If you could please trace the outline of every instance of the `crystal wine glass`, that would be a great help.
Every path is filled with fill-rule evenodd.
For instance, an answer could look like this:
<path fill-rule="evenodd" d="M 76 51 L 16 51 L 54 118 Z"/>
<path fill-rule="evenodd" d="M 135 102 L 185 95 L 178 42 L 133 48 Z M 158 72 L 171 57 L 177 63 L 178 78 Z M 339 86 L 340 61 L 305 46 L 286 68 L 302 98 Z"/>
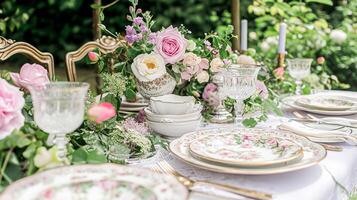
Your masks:
<path fill-rule="evenodd" d="M 34 119 L 39 128 L 49 134 L 48 143 L 56 144 L 58 149 L 58 158 L 62 160 L 66 159 L 66 145 L 68 142 L 65 135 L 74 131 L 82 124 L 84 117 L 84 113 L 85 101 L 89 86 L 89 83 L 69 82 L 52 82 L 40 88 L 36 87 L 29 88 L 33 102 L 34 112 Z"/>
<path fill-rule="evenodd" d="M 235 111 L 236 115 L 236 124 L 242 120 L 242 116 L 244 108 L 244 100 L 248 98 L 253 95 L 256 91 L 256 84 L 258 73 L 260 69 L 259 65 L 235 64 L 227 69 L 224 83 L 224 87 L 228 95 L 229 96 L 236 99 L 236 102 L 234 106 Z"/>
<path fill-rule="evenodd" d="M 304 78 L 310 74 L 310 69 L 312 61 L 312 59 L 297 58 L 295 59 L 287 59 L 288 68 L 287 66 L 287 68 L 289 73 L 295 80 L 296 85 L 297 85 L 295 93 L 298 95 L 302 94 L 301 93 L 301 91 L 302 79 Z"/>

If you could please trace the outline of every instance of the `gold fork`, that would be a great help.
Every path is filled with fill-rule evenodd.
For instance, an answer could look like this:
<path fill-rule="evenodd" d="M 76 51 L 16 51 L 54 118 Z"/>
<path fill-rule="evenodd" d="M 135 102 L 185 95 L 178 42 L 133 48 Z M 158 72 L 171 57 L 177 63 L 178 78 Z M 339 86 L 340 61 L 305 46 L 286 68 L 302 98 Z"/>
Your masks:
<path fill-rule="evenodd" d="M 272 199 L 272 195 L 267 193 L 257 191 L 249 189 L 241 188 L 219 183 L 214 183 L 207 181 L 196 181 L 189 179 L 189 178 L 182 175 L 178 172 L 166 161 L 161 161 L 157 164 L 160 169 L 162 172 L 173 175 L 177 178 L 177 180 L 187 187 L 191 188 L 196 184 L 204 185 L 213 187 L 229 192 L 247 197 L 248 197 L 261 200 L 270 200 Z M 156 170 L 157 172 L 158 168 L 153 168 L 155 172 Z"/>

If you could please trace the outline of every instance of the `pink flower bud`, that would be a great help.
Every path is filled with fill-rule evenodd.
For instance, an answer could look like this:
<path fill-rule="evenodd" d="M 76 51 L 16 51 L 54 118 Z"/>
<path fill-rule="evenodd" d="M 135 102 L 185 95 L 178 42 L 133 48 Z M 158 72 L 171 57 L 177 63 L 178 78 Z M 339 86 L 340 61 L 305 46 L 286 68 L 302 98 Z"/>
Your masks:
<path fill-rule="evenodd" d="M 274 73 L 277 79 L 282 80 L 284 79 L 284 75 L 285 71 L 284 67 L 278 67 L 280 68 L 276 68 L 274 71 Z"/>
<path fill-rule="evenodd" d="M 138 14 L 142 13 L 142 9 L 138 8 L 136 12 L 136 14 Z"/>
<path fill-rule="evenodd" d="M 322 56 L 319 56 L 317 59 L 317 63 L 320 65 L 324 64 L 325 60 L 326 59 Z"/>
<path fill-rule="evenodd" d="M 128 21 L 132 21 L 133 20 L 131 16 L 129 15 L 126 16 L 126 17 Z"/>
<path fill-rule="evenodd" d="M 115 116 L 116 114 L 116 112 L 114 107 L 112 104 L 105 102 L 102 103 L 93 105 L 88 111 L 88 115 L 90 120 L 95 122 L 98 124 L 99 124 Z"/>
<path fill-rule="evenodd" d="M 200 93 L 198 91 L 194 91 L 193 90 L 192 95 L 198 98 L 200 97 Z"/>
<path fill-rule="evenodd" d="M 96 63 L 99 59 L 99 55 L 95 52 L 92 51 L 88 53 L 88 57 L 90 61 Z"/>

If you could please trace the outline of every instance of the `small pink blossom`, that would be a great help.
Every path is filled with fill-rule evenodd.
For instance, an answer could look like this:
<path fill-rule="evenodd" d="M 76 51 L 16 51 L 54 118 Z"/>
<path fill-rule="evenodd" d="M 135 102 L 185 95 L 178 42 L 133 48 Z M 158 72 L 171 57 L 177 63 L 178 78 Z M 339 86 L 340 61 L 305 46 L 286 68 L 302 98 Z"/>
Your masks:
<path fill-rule="evenodd" d="M 283 80 L 284 79 L 284 75 L 285 71 L 284 67 L 279 67 L 275 69 L 274 72 L 275 75 L 277 79 Z"/>
<path fill-rule="evenodd" d="M 149 134 L 149 130 L 147 126 L 143 123 L 140 123 L 135 120 L 136 119 L 129 117 L 131 118 L 127 118 L 123 123 L 123 125 L 124 129 L 128 131 L 131 130 L 135 131 L 144 135 L 148 135 Z"/>
<path fill-rule="evenodd" d="M 20 73 L 10 73 L 11 78 L 13 82 L 16 86 L 22 87 L 27 89 L 30 87 L 38 88 L 42 88 L 45 85 L 50 82 L 48 77 L 48 73 L 46 69 L 40 65 L 36 64 L 32 64 L 26 63 L 21 68 Z"/>
<path fill-rule="evenodd" d="M 88 57 L 90 61 L 95 63 L 99 60 L 99 56 L 98 53 L 92 51 L 88 53 Z"/>
<path fill-rule="evenodd" d="M 114 107 L 112 104 L 105 102 L 102 103 L 93 105 L 88 111 L 88 115 L 90 120 L 94 121 L 98 124 L 99 124 L 115 116 L 116 114 L 116 112 Z"/>
<path fill-rule="evenodd" d="M 138 114 L 135 119 L 136 119 L 136 121 L 140 123 L 144 123 L 145 121 L 145 117 L 146 117 L 144 109 L 141 109 L 138 113 Z"/>
<path fill-rule="evenodd" d="M 23 126 L 24 122 L 24 117 L 21 111 L 24 105 L 25 101 L 23 97 L 23 93 L 18 88 L 11 85 L 5 80 L 0 78 L 0 140 L 11 134 L 15 129 L 19 129 Z"/>
<path fill-rule="evenodd" d="M 162 31 L 157 33 L 156 44 L 154 51 L 159 54 L 164 58 L 166 64 L 167 63 L 173 64 L 182 59 L 183 56 L 186 50 L 187 45 L 187 41 L 184 37 L 178 30 L 177 28 L 174 28 L 171 26 L 166 29 Z"/>
<path fill-rule="evenodd" d="M 145 22 L 143 22 L 143 18 L 141 17 L 137 17 L 133 19 L 133 23 L 136 25 L 141 25 Z"/>
<path fill-rule="evenodd" d="M 215 107 L 219 105 L 219 100 L 217 92 L 217 87 L 216 85 L 212 83 L 208 83 L 204 89 L 204 91 L 202 95 L 202 98 L 211 106 Z"/>

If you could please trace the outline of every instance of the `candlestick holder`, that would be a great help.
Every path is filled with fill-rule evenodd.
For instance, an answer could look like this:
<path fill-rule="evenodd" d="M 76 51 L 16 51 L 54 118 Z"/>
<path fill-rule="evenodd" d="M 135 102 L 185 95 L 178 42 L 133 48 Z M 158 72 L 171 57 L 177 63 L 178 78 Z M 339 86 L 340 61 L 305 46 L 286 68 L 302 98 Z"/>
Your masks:
<path fill-rule="evenodd" d="M 222 73 L 220 72 L 213 76 L 213 78 L 212 82 L 216 84 L 218 88 L 218 93 L 219 105 L 214 109 L 213 116 L 210 120 L 210 122 L 215 123 L 229 123 L 234 121 L 233 115 L 229 112 L 226 109 L 223 104 L 223 101 L 226 95 L 223 87 L 224 83 L 224 77 Z"/>
<path fill-rule="evenodd" d="M 280 68 L 278 67 L 283 67 L 284 69 L 285 65 L 285 61 L 284 63 L 285 59 L 285 54 L 283 53 L 278 53 L 277 60 L 277 67 Z"/>

